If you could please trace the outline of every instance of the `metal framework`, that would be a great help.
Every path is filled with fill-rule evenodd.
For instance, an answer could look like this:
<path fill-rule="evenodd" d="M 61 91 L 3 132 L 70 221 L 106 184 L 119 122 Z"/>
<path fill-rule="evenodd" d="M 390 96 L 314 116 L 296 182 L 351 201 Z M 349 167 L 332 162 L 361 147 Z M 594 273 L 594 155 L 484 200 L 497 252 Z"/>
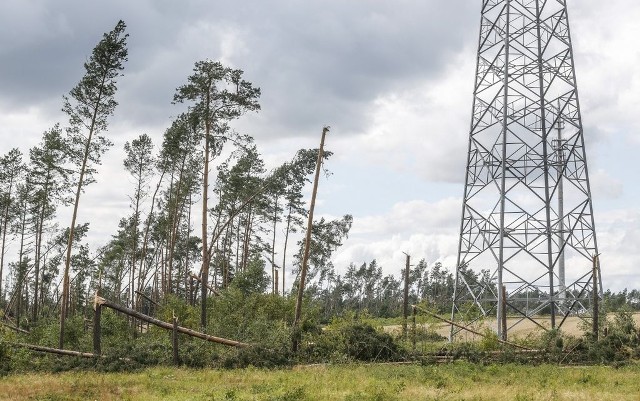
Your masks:
<path fill-rule="evenodd" d="M 505 313 L 519 318 L 507 325 L 496 324 L 498 335 L 503 338 L 512 327 L 526 318 L 545 328 L 559 328 L 564 322 L 564 316 L 585 314 L 590 306 L 589 300 L 593 293 L 593 271 L 599 276 L 599 266 L 593 267 L 598 253 L 581 118 L 566 4 L 566 0 L 483 0 L 472 116 L 456 275 L 456 286 L 452 311 L 452 321 L 468 321 L 495 314 L 499 323 Z M 547 320 L 548 324 L 540 324 L 541 315 Z M 457 332 L 452 325 L 452 338 Z"/>

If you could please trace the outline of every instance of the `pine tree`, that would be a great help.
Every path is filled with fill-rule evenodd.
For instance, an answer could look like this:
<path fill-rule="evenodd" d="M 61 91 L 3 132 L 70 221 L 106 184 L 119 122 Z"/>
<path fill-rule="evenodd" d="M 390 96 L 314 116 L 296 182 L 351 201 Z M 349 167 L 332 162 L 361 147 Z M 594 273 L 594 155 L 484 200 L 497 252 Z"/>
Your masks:
<path fill-rule="evenodd" d="M 203 283 L 201 291 L 201 325 L 206 328 L 206 304 L 210 259 L 208 243 L 209 183 L 210 163 L 212 158 L 219 154 L 230 135 L 229 122 L 239 117 L 248 111 L 256 111 L 260 109 L 258 101 L 261 89 L 253 87 L 251 83 L 242 79 L 243 70 L 226 68 L 220 62 L 206 61 L 196 62 L 193 75 L 188 78 L 188 83 L 178 88 L 174 97 L 174 102 L 182 102 L 187 101 L 194 102 L 191 112 L 199 123 L 199 127 L 202 131 L 202 138 L 204 154 L 204 160 L 202 181 L 202 259 L 201 278 Z"/>
<path fill-rule="evenodd" d="M 73 242 L 80 196 L 84 187 L 94 181 L 95 165 L 100 163 L 101 157 L 112 143 L 101 133 L 108 129 L 107 119 L 114 113 L 117 103 L 114 97 L 117 90 L 116 81 L 124 67 L 128 53 L 126 42 L 128 36 L 125 32 L 126 26 L 123 21 L 119 21 L 113 30 L 106 34 L 94 49 L 90 58 L 84 65 L 86 72 L 82 79 L 70 92 L 70 98 L 65 96 L 63 110 L 69 117 L 70 126 L 68 132 L 72 150 L 70 154 L 73 162 L 79 168 L 76 172 L 76 189 L 71 223 L 66 251 L 60 319 L 59 347 L 64 348 L 64 327 L 69 301 L 69 272 L 71 267 Z"/>
<path fill-rule="evenodd" d="M 21 152 L 16 147 L 0 158 L 0 230 L 1 234 L 0 257 L 0 303 L 3 299 L 2 282 L 4 262 L 4 258 L 6 250 L 7 235 L 12 223 L 16 220 L 17 214 L 13 213 L 14 206 L 16 195 L 16 188 L 23 178 L 24 165 L 22 160 L 23 156 Z"/>
<path fill-rule="evenodd" d="M 34 322 L 38 320 L 38 310 L 41 293 L 41 270 L 44 235 L 48 228 L 47 225 L 55 216 L 58 203 L 68 204 L 70 194 L 68 182 L 69 171 L 65 167 L 68 149 L 67 144 L 63 139 L 61 128 L 57 125 L 44 133 L 40 145 L 32 148 L 29 153 L 30 159 L 28 170 L 30 184 L 32 188 L 32 197 L 31 197 L 33 220 L 35 235 L 34 260 L 34 292 L 32 314 L 32 318 Z"/>
<path fill-rule="evenodd" d="M 129 290 L 131 306 L 135 308 L 135 293 L 136 287 L 135 283 L 136 271 L 140 234 L 139 230 L 140 222 L 140 212 L 141 202 L 147 197 L 149 182 L 154 173 L 155 159 L 153 155 L 153 143 L 150 137 L 146 134 L 142 134 L 130 143 L 126 142 L 124 148 L 126 155 L 124 162 L 124 167 L 130 174 L 134 181 L 134 193 L 131 198 L 131 202 L 133 210 L 133 220 L 130 226 L 131 231 L 130 235 L 132 239 L 130 243 L 129 256 L 130 265 L 129 268 Z"/>

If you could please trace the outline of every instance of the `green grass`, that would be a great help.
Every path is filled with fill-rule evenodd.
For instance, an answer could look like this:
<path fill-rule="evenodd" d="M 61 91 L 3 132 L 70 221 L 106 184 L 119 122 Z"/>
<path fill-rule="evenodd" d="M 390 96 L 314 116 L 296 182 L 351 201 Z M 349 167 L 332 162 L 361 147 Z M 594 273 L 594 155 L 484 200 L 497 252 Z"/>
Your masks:
<path fill-rule="evenodd" d="M 105 374 L 90 372 L 69 372 L 61 374 L 37 374 L 11 375 L 0 379 L 0 400 L 206 400 L 210 401 L 259 400 L 269 401 L 318 400 L 371 401 L 416 400 L 607 400 L 638 400 L 640 392 L 640 365 L 631 365 L 617 369 L 602 366 L 590 367 L 576 367 L 505 365 L 484 366 L 464 363 L 432 366 L 404 365 L 328 365 L 301 367 L 285 370 L 196 370 L 165 368 L 155 368 L 136 373 Z"/>

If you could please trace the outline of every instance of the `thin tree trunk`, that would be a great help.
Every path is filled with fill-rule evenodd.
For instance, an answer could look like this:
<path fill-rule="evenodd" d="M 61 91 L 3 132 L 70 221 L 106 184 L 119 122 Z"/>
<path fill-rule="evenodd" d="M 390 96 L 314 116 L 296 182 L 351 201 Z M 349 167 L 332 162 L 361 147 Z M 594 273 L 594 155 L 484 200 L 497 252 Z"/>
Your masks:
<path fill-rule="evenodd" d="M 314 182 L 309 212 L 304 252 L 303 257 L 300 275 L 300 280 L 299 284 L 293 325 L 295 330 L 299 324 L 301 316 L 304 289 L 308 265 L 308 261 L 310 253 L 311 237 L 313 225 L 313 217 L 317 192 L 320 172 L 323 156 L 323 151 L 326 134 L 329 130 L 328 126 L 323 128 L 323 129 L 316 167 Z M 293 340 L 293 351 L 297 353 L 299 337 L 294 333 Z"/>
<path fill-rule="evenodd" d="M 289 213 L 287 219 L 287 224 L 285 234 L 284 247 L 283 251 L 282 274 L 282 295 L 285 296 L 285 272 L 287 249 L 288 241 L 290 230 L 291 220 L 292 206 L 290 203 L 289 208 Z"/>
<path fill-rule="evenodd" d="M 169 196 L 167 202 L 166 210 L 168 226 L 166 228 L 166 239 L 164 243 L 163 263 L 162 267 L 163 275 L 163 293 L 165 294 L 169 293 L 170 280 L 169 273 L 171 266 L 169 266 L 170 260 L 169 256 L 173 229 L 171 205 L 175 202 L 174 199 L 175 171 L 172 171 L 169 189 Z"/>
<path fill-rule="evenodd" d="M 142 181 L 142 164 L 139 164 L 138 177 L 138 183 L 135 196 L 133 231 L 132 251 L 131 255 L 129 284 L 130 290 L 130 307 L 134 309 L 136 308 L 135 301 L 135 273 L 137 261 L 138 234 L 139 218 L 139 208 L 141 199 Z"/>
<path fill-rule="evenodd" d="M 278 285 L 278 280 L 276 276 L 275 255 L 275 249 L 276 235 L 277 223 L 278 201 L 278 196 L 276 196 L 275 200 L 273 222 L 273 233 L 271 253 L 272 275 L 272 294 L 276 294 L 278 292 L 276 289 Z"/>
<path fill-rule="evenodd" d="M 2 280 L 3 274 L 4 258 L 6 246 L 6 239 L 7 229 L 9 225 L 9 214 L 11 203 L 11 195 L 13 187 L 13 179 L 11 179 L 9 183 L 8 195 L 8 199 L 7 204 L 5 208 L 2 223 L 2 243 L 0 251 L 0 301 L 4 300 L 2 289 Z"/>
<path fill-rule="evenodd" d="M 163 180 L 166 171 L 163 169 L 157 185 L 151 200 L 151 208 L 145 224 L 145 229 L 142 246 L 140 258 L 140 263 L 138 280 L 137 291 L 142 292 L 143 289 L 142 286 L 146 277 L 147 272 L 145 272 L 143 277 L 143 269 L 144 263 L 146 259 L 146 254 L 148 246 L 148 239 L 150 230 L 151 222 L 155 205 L 155 201 Z"/>
<path fill-rule="evenodd" d="M 100 297 L 96 297 L 96 302 L 101 305 L 134 317 L 167 330 L 173 330 L 173 324 L 159 320 L 114 303 Z M 223 338 L 213 336 L 186 328 L 178 326 L 177 331 L 184 334 L 211 342 L 236 347 L 247 347 L 249 344 Z"/>
<path fill-rule="evenodd" d="M 210 140 L 211 122 L 209 116 L 209 109 L 210 101 L 209 92 L 207 92 L 206 106 L 207 116 L 205 119 L 205 152 L 203 174 L 202 205 L 202 276 L 203 284 L 201 288 L 201 325 L 203 329 L 207 327 L 207 286 L 209 274 L 209 258 L 210 254 L 208 248 L 208 230 L 207 226 L 208 210 L 209 165 L 210 151 Z"/>
<path fill-rule="evenodd" d="M 84 153 L 77 187 L 75 196 L 74 205 L 71 223 L 69 229 L 69 233 L 66 252 L 65 267 L 63 279 L 63 289 L 61 306 L 60 321 L 59 349 L 64 349 L 64 331 L 69 299 L 69 275 L 71 260 L 71 255 L 73 244 L 74 231 L 77 218 L 80 197 L 82 190 L 84 177 L 86 170 L 90 149 L 91 142 L 93 135 L 100 103 L 101 103 L 103 90 L 106 78 L 104 74 L 102 80 L 93 112 L 88 135 L 85 145 Z"/>
<path fill-rule="evenodd" d="M 248 211 L 247 222 L 246 220 L 245 229 L 243 243 L 242 266 L 242 271 L 246 271 L 247 266 L 249 257 L 249 252 L 251 236 L 251 232 L 253 216 L 253 209 L 250 207 Z"/>
<path fill-rule="evenodd" d="M 191 304 L 191 296 L 189 282 L 190 273 L 190 268 L 189 264 L 190 262 L 189 255 L 190 257 L 189 246 L 191 230 L 191 222 L 192 198 L 192 194 L 190 191 L 189 196 L 188 210 L 187 217 L 187 228 L 186 245 L 185 270 L 184 279 L 185 277 L 184 287 L 185 285 L 185 301 Z"/>
<path fill-rule="evenodd" d="M 27 280 L 26 265 L 23 265 L 24 253 L 24 241 L 26 225 L 26 215 L 27 213 L 26 200 L 24 200 L 22 206 L 23 207 L 20 232 L 20 236 L 19 259 L 17 269 L 17 281 L 15 287 L 15 291 L 17 292 L 16 301 L 16 326 L 20 329 L 20 323 L 22 304 L 22 290 Z"/>
<path fill-rule="evenodd" d="M 46 201 L 46 197 L 42 204 L 38 220 L 36 223 L 36 233 L 34 273 L 34 299 L 32 313 L 32 319 L 35 324 L 38 318 L 39 283 L 40 275 L 41 256 L 42 240 L 44 228 L 44 218 Z M 47 190 L 48 185 L 45 185 L 45 195 Z"/>
<path fill-rule="evenodd" d="M 240 254 L 240 242 L 241 244 L 240 238 L 240 234 L 241 220 L 239 216 L 238 219 L 238 224 L 236 232 L 236 245 L 235 260 L 236 258 L 235 264 L 236 274 L 239 272 L 240 268 L 240 258 L 239 260 Z"/>

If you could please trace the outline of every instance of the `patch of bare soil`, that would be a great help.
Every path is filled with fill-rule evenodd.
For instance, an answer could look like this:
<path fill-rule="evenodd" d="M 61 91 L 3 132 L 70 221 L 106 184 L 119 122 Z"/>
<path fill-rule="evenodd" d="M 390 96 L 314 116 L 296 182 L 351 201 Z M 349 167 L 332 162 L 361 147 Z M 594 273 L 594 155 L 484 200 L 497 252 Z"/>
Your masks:
<path fill-rule="evenodd" d="M 508 317 L 507 320 L 509 338 L 513 340 L 542 333 L 546 329 L 550 329 L 551 322 L 549 317 L 539 317 L 531 319 L 524 319 L 520 317 Z M 568 316 L 563 323 L 562 317 L 556 317 L 556 327 L 566 334 L 574 337 L 578 337 L 591 327 L 591 320 L 581 318 L 577 316 Z M 486 329 L 495 330 L 497 326 L 495 318 L 488 318 L 468 326 L 475 331 L 483 333 Z M 421 327 L 433 330 L 442 336 L 448 338 L 450 331 L 450 325 L 443 323 L 434 323 L 432 324 L 423 324 Z M 459 341 L 473 341 L 478 339 L 478 336 L 468 332 L 462 331 L 455 336 Z M 383 327 L 385 332 L 392 333 L 398 333 L 402 330 L 400 325 L 392 325 Z M 637 325 L 640 326 L 640 313 L 634 313 L 634 319 Z M 608 317 L 613 320 L 613 314 Z"/>

